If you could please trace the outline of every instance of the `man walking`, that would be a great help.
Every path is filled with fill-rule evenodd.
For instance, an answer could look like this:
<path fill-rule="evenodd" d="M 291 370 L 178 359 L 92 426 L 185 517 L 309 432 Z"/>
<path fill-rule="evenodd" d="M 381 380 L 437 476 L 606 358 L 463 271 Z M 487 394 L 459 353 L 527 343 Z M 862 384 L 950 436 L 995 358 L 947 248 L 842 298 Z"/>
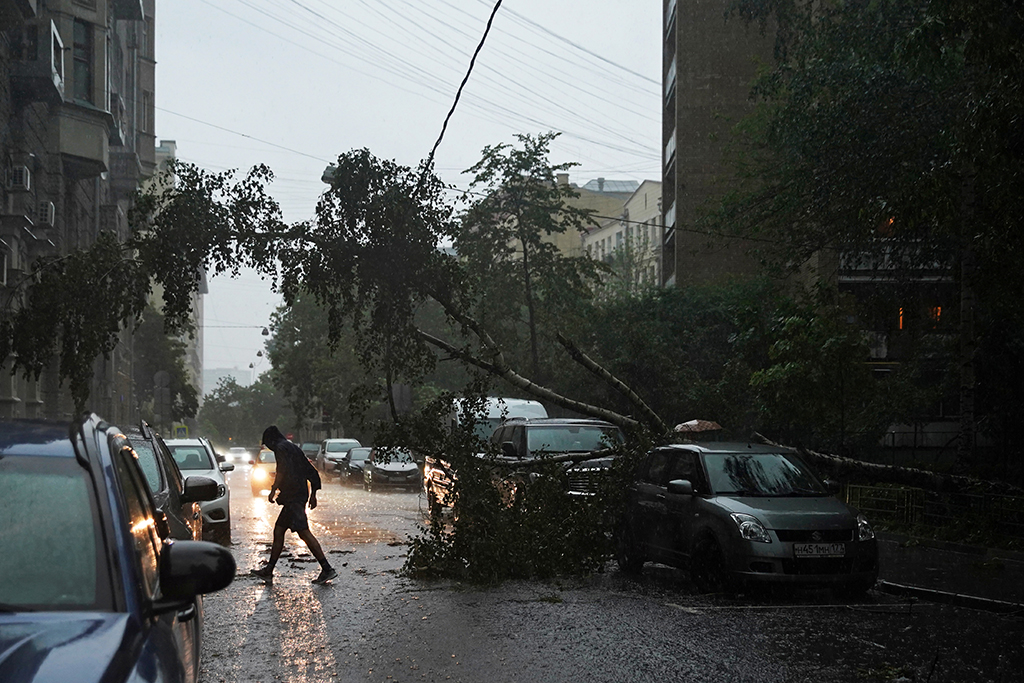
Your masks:
<path fill-rule="evenodd" d="M 275 524 L 270 559 L 262 568 L 250 570 L 252 575 L 271 581 L 274 569 L 283 549 L 286 530 L 294 531 L 302 539 L 321 566 L 321 571 L 312 583 L 326 583 L 337 576 L 337 572 L 329 563 L 319 543 L 310 531 L 305 508 L 308 500 L 309 508 L 313 509 L 317 507 L 316 492 L 322 487 L 319 474 L 300 449 L 283 435 L 276 426 L 270 426 L 263 432 L 262 444 L 274 451 L 276 462 L 276 474 L 268 499 L 271 503 L 276 502 L 283 507 Z"/>

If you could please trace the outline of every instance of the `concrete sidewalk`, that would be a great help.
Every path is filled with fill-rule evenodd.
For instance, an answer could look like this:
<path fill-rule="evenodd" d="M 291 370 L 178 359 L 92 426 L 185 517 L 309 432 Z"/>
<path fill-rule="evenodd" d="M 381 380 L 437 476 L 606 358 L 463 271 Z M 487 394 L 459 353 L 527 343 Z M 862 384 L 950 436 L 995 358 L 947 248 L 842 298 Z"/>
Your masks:
<path fill-rule="evenodd" d="M 879 534 L 880 571 L 877 589 L 888 593 L 1000 612 L 1024 614 L 1024 553 L 991 549 L 922 539 L 883 532 Z"/>

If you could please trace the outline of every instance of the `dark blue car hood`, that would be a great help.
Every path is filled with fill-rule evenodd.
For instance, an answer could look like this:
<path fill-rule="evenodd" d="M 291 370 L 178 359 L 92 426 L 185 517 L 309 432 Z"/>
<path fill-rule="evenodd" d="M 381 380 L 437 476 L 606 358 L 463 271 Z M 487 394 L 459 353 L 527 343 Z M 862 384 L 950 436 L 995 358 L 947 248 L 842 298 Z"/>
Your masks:
<path fill-rule="evenodd" d="M 79 683 L 108 682 L 125 675 L 125 671 L 111 670 L 111 665 L 116 659 L 124 641 L 128 615 L 115 613 L 44 612 L 38 613 L 0 614 L 0 681 L 7 683 L 61 683 L 72 681 Z"/>

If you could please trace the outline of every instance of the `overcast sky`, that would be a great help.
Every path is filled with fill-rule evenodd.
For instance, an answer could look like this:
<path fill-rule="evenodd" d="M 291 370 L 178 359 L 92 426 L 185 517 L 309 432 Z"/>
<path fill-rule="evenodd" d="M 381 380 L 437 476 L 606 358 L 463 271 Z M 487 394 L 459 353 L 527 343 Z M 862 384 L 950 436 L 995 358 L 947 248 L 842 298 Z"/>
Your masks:
<path fill-rule="evenodd" d="M 178 157 L 212 170 L 243 169 L 266 162 L 277 175 L 271 189 L 289 222 L 310 218 L 322 189 L 321 173 L 341 152 L 365 147 L 377 156 L 413 167 L 429 153 L 493 8 L 494 0 L 173 0 L 157 3 L 157 137 L 177 141 Z M 570 179 L 581 185 L 592 179 L 660 179 L 661 107 L 661 0 L 504 0 L 435 159 L 437 170 L 446 181 L 465 187 L 468 181 L 460 172 L 478 161 L 483 146 L 512 141 L 514 133 L 562 132 L 553 149 L 553 162 L 579 162 Z M 256 355 L 265 340 L 260 333 L 280 299 L 266 283 L 251 275 L 236 280 L 213 278 L 205 302 L 205 367 L 268 368 Z"/>

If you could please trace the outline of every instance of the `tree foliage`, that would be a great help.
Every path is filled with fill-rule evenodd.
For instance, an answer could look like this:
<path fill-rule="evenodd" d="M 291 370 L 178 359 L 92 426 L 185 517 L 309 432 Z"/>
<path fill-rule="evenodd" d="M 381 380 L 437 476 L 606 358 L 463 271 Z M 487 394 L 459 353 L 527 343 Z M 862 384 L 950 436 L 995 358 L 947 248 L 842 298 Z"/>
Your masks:
<path fill-rule="evenodd" d="M 201 433 L 209 437 L 216 443 L 223 445 L 229 443 L 249 447 L 258 447 L 263 432 L 268 425 L 293 425 L 295 420 L 284 398 L 274 385 L 271 373 L 264 373 L 249 387 L 240 386 L 232 377 L 222 378 L 217 387 L 205 396 L 198 418 Z"/>
<path fill-rule="evenodd" d="M 179 421 L 195 417 L 198 409 L 198 392 L 188 376 L 184 361 L 185 345 L 180 339 L 168 335 L 165 331 L 164 316 L 150 304 L 143 314 L 141 323 L 134 330 L 133 339 L 135 358 L 135 368 L 140 403 L 151 406 L 154 400 L 154 377 L 157 372 L 163 371 L 169 374 L 170 407 L 171 411 L 168 421 Z M 144 407 L 143 418 L 154 423 L 153 407 Z"/>

